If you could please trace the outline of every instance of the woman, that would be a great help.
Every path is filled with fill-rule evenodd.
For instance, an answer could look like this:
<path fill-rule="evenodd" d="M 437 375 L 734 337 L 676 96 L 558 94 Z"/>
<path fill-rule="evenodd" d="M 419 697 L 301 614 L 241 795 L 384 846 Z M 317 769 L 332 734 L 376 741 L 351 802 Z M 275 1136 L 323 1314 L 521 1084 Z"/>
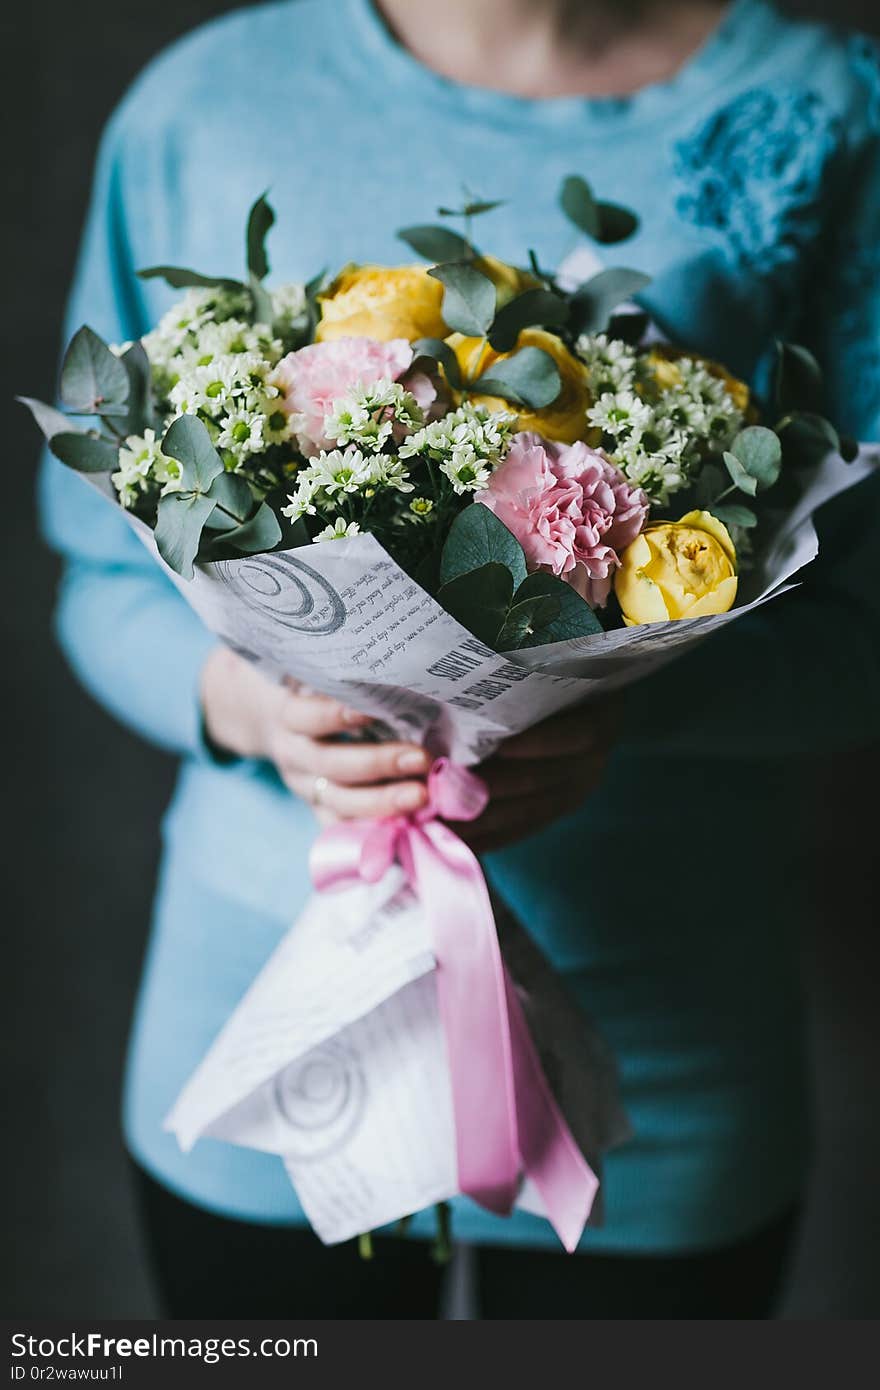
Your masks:
<path fill-rule="evenodd" d="M 241 212 L 268 186 L 280 218 L 271 248 L 276 279 L 309 278 L 321 265 L 402 259 L 394 234 L 467 188 L 508 201 L 485 222 L 494 253 L 515 261 L 529 245 L 551 266 L 570 249 L 570 232 L 554 200 L 563 176 L 583 172 L 603 197 L 635 206 L 642 221 L 625 259 L 655 276 L 645 302 L 667 335 L 721 359 L 762 385 L 775 336 L 810 340 L 830 371 L 830 409 L 849 433 L 876 439 L 880 425 L 880 76 L 868 42 L 784 20 L 762 0 L 614 4 L 550 0 L 297 0 L 248 10 L 203 28 L 161 57 L 137 82 L 107 130 L 70 317 L 115 340 L 138 337 L 168 303 L 164 290 L 135 279 L 136 267 L 169 262 L 235 271 Z M 634 690 L 613 740 L 607 720 L 564 717 L 507 744 L 485 769 L 494 800 L 473 833 L 490 875 L 600 1025 L 617 1056 L 634 1138 L 606 1162 L 604 1227 L 588 1230 L 575 1257 L 558 1254 L 548 1226 L 523 1212 L 506 1221 L 457 1201 L 455 1232 L 475 1246 L 484 1317 L 761 1317 L 771 1313 L 793 1230 L 808 1156 L 795 939 L 810 909 L 810 759 L 873 734 L 880 686 L 878 594 L 869 563 L 880 539 L 875 479 L 823 513 L 823 580 L 741 623 Z M 46 532 L 68 558 L 57 617 L 61 639 L 81 678 L 116 715 L 186 760 L 165 828 L 165 855 L 127 1069 L 125 1127 L 165 1301 L 173 1316 L 436 1316 L 439 1276 L 423 1245 L 428 1219 L 415 1219 L 408 1241 L 387 1236 L 374 1265 L 361 1265 L 351 1247 L 324 1250 L 308 1231 L 279 1159 L 204 1140 L 185 1156 L 160 1126 L 178 1090 L 304 901 L 317 790 L 323 816 L 380 815 L 423 802 L 425 759 L 417 747 L 351 748 L 331 742 L 359 716 L 309 691 L 276 688 L 216 643 L 110 508 L 53 463 L 46 464 Z"/>

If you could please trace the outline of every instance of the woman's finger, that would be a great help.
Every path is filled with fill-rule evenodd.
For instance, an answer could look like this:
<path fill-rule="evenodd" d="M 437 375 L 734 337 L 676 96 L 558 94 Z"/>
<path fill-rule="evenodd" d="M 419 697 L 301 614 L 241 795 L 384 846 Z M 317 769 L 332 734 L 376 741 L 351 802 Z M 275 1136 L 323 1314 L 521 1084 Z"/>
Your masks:
<path fill-rule="evenodd" d="M 298 772 L 284 774 L 284 780 L 289 789 L 315 807 L 332 812 L 341 819 L 379 819 L 420 809 L 427 802 L 427 791 L 423 782 L 398 782 L 370 787 L 342 786 L 319 775 Z"/>
<path fill-rule="evenodd" d="M 362 729 L 373 722 L 373 718 L 350 708 L 334 698 L 310 692 L 286 689 L 279 705 L 278 718 L 282 727 L 290 732 L 313 738 L 321 738 Z"/>
<path fill-rule="evenodd" d="M 323 742 L 292 733 L 279 741 L 276 751 L 276 760 L 283 771 L 304 772 L 343 785 L 367 785 L 424 776 L 430 768 L 431 758 L 417 745 L 398 742 L 380 744 Z"/>

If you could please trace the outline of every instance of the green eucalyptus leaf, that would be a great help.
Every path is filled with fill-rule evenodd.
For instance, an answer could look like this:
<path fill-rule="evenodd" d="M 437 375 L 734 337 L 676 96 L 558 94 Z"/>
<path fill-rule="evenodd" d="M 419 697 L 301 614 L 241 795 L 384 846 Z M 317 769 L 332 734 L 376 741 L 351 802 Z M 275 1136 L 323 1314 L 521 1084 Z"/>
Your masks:
<path fill-rule="evenodd" d="M 214 500 L 217 506 L 210 520 L 211 529 L 229 531 L 233 530 L 247 522 L 254 508 L 254 497 L 244 477 L 225 471 L 218 474 L 213 480 L 205 495 Z"/>
<path fill-rule="evenodd" d="M 183 489 L 199 493 L 207 493 L 213 481 L 224 469 L 222 461 L 213 445 L 206 426 L 196 416 L 184 415 L 174 420 L 166 432 L 162 442 L 162 453 L 176 459 L 181 465 L 181 481 Z"/>
<path fill-rule="evenodd" d="M 833 424 L 823 416 L 814 412 L 796 411 L 786 416 L 777 426 L 777 432 L 782 433 L 792 426 L 796 426 L 801 433 L 811 435 L 819 442 L 824 443 L 827 448 L 839 451 L 841 442 L 839 434 Z"/>
<path fill-rule="evenodd" d="M 145 429 L 154 425 L 151 366 L 142 342 L 135 342 L 119 358 L 128 374 L 129 386 L 128 398 L 124 409 L 120 412 L 103 407 L 99 413 L 123 436 L 142 435 Z"/>
<path fill-rule="evenodd" d="M 420 338 L 413 343 L 413 349 L 415 357 L 422 356 L 430 358 L 442 366 L 449 385 L 455 390 L 461 389 L 462 383 L 460 366 L 453 350 L 450 345 L 442 340 L 433 338 Z"/>
<path fill-rule="evenodd" d="M 752 509 L 738 503 L 724 501 L 726 502 L 714 504 L 708 508 L 712 515 L 729 527 L 747 529 L 757 526 L 758 518 Z"/>
<path fill-rule="evenodd" d="M 273 549 L 282 540 L 282 531 L 277 517 L 265 500 L 259 506 L 253 516 L 238 527 L 225 533 L 222 538 L 224 545 L 232 547 L 242 554 L 258 554 Z"/>
<path fill-rule="evenodd" d="M 734 455 L 745 470 L 756 482 L 759 489 L 766 489 L 772 486 L 778 479 L 782 463 L 782 450 L 780 440 L 775 432 L 765 427 L 756 425 L 747 427 L 738 434 L 731 445 L 730 453 Z"/>
<path fill-rule="evenodd" d="M 193 574 L 193 563 L 198 552 L 203 529 L 216 504 L 214 500 L 202 494 L 193 492 L 170 493 L 159 500 L 154 536 L 158 551 L 169 567 L 185 579 L 191 579 Z"/>
<path fill-rule="evenodd" d="M 650 276 L 635 270 L 624 268 L 608 268 L 598 273 L 575 290 L 571 297 L 571 328 L 574 333 L 591 333 L 604 331 L 614 310 L 650 283 Z"/>
<path fill-rule="evenodd" d="M 125 366 L 96 333 L 86 325 L 75 334 L 65 354 L 61 370 L 60 393 L 63 403 L 76 413 L 93 414 L 108 406 L 125 406 L 129 393 L 129 376 Z"/>
<path fill-rule="evenodd" d="M 516 296 L 498 311 L 489 331 L 489 342 L 496 351 L 508 352 L 515 346 L 521 331 L 525 328 L 534 326 L 557 327 L 566 324 L 568 317 L 568 304 L 561 296 L 542 288 L 531 288 Z"/>
<path fill-rule="evenodd" d="M 468 336 L 484 337 L 487 333 L 496 313 L 496 290 L 492 281 L 469 263 L 460 261 L 432 267 L 427 273 L 444 284 L 443 318 L 450 329 Z"/>
<path fill-rule="evenodd" d="M 564 179 L 559 195 L 559 206 L 572 223 L 587 235 L 594 239 L 598 239 L 601 225 L 600 213 L 589 184 L 580 175 L 570 175 Z"/>
<path fill-rule="evenodd" d="M 504 205 L 504 200 L 475 200 L 467 202 L 461 209 L 453 209 L 443 206 L 437 208 L 438 215 L 448 217 L 471 217 L 484 214 Z"/>
<path fill-rule="evenodd" d="M 247 288 L 241 281 L 224 277 L 204 275 L 186 268 L 161 265 L 145 268 L 137 272 L 138 278 L 146 280 L 157 278 L 163 279 L 172 289 L 193 288 L 204 288 L 243 291 Z"/>
<path fill-rule="evenodd" d="M 47 441 L 51 440 L 55 435 L 62 433 L 76 432 L 71 430 L 70 418 L 53 407 L 33 398 L 16 395 L 15 400 L 27 407 Z"/>
<path fill-rule="evenodd" d="M 723 471 L 717 465 L 709 463 L 705 465 L 699 474 L 693 488 L 693 501 L 695 506 L 702 509 L 711 509 L 711 504 L 726 485 L 727 480 Z"/>
<path fill-rule="evenodd" d="M 748 495 L 755 496 L 758 489 L 757 479 L 748 472 L 737 457 L 732 452 L 724 452 L 723 458 L 733 483 L 742 491 Z"/>
<path fill-rule="evenodd" d="M 275 212 L 267 200 L 266 194 L 262 194 L 249 211 L 246 234 L 246 263 L 249 276 L 251 280 L 263 281 L 269 272 L 269 263 L 265 246 L 266 238 L 275 221 Z"/>
<path fill-rule="evenodd" d="M 510 571 L 504 564 L 492 562 L 459 575 L 441 586 L 437 595 L 437 602 L 460 623 L 482 641 L 493 647 L 506 618 L 514 586 Z"/>
<path fill-rule="evenodd" d="M 559 610 L 548 617 L 549 609 L 536 609 L 532 632 L 523 634 L 518 644 L 519 649 L 596 634 L 605 630 L 593 609 L 570 585 L 555 576 L 539 572 L 531 575 L 520 585 L 514 596 L 514 606 L 539 596 L 552 599 Z"/>
<path fill-rule="evenodd" d="M 638 229 L 639 219 L 632 211 L 622 206 L 601 201 L 597 206 L 599 217 L 599 229 L 597 240 L 603 244 L 615 244 L 629 238 Z"/>
<path fill-rule="evenodd" d="M 419 255 L 434 263 L 466 260 L 473 257 L 474 251 L 467 239 L 450 229 L 442 226 L 421 225 L 404 228 L 398 231 L 397 235 Z"/>
<path fill-rule="evenodd" d="M 801 345 L 777 342 L 777 360 L 774 384 L 774 400 L 781 414 L 796 411 L 821 412 L 824 401 L 824 388 L 822 370 L 813 354 Z"/>
<path fill-rule="evenodd" d="M 255 323 L 265 324 L 271 327 L 274 319 L 274 311 L 271 296 L 259 279 L 251 275 L 249 287 L 253 311 L 253 319 Z"/>
<path fill-rule="evenodd" d="M 510 356 L 494 362 L 488 370 L 471 385 L 482 394 L 500 396 L 516 404 L 521 404 L 531 409 L 541 409 L 551 404 L 557 397 L 561 389 L 561 380 L 558 368 L 552 357 L 541 348 L 526 346 Z"/>
<path fill-rule="evenodd" d="M 440 582 L 445 584 L 464 574 L 477 570 L 490 563 L 505 565 L 511 576 L 512 585 L 520 585 L 527 575 L 525 556 L 519 542 L 487 506 L 475 503 L 464 508 L 458 515 L 452 525 L 443 548 L 440 569 Z"/>
<path fill-rule="evenodd" d="M 551 593 L 532 597 L 512 604 L 494 645 L 499 652 L 517 650 L 521 648 L 543 628 L 560 616 L 560 605 L 558 599 Z"/>
<path fill-rule="evenodd" d="M 112 471 L 118 467 L 119 448 L 117 444 L 90 433 L 70 431 L 54 434 L 49 441 L 50 450 L 61 462 L 78 472 L 91 473 L 103 473 Z"/>

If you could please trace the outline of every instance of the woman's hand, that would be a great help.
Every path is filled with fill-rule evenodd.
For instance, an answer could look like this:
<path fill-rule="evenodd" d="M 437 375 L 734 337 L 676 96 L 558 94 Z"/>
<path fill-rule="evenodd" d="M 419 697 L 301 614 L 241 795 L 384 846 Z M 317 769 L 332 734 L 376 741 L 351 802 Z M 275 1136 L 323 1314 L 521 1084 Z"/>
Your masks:
<path fill-rule="evenodd" d="M 354 818 L 379 818 L 419 809 L 428 800 L 424 778 L 432 760 L 418 745 L 401 742 L 372 743 L 338 742 L 338 734 L 357 734 L 375 721 L 333 699 L 291 684 L 275 685 L 246 661 L 225 647 L 212 652 L 203 667 L 201 689 L 203 712 L 208 735 L 217 746 L 240 756 L 265 759 L 273 763 L 287 788 L 314 806 L 321 821 Z"/>
<path fill-rule="evenodd" d="M 552 717 L 503 743 L 493 756 L 475 770 L 486 781 L 492 797 L 486 811 L 474 822 L 453 824 L 455 831 L 478 853 L 499 849 L 537 832 L 578 809 L 600 783 L 619 722 L 619 707 L 614 701 L 603 701 Z"/>

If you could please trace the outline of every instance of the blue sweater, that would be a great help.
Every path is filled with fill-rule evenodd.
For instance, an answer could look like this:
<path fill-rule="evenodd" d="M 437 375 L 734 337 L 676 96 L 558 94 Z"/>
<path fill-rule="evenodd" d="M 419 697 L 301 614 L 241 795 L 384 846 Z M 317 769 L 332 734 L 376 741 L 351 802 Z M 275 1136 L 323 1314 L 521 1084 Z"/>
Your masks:
<path fill-rule="evenodd" d="M 571 248 L 571 230 L 554 201 L 563 176 L 583 172 L 602 196 L 635 206 L 643 221 L 621 258 L 655 276 L 647 301 L 666 331 L 761 381 L 776 334 L 810 341 L 830 369 L 830 409 L 852 434 L 877 439 L 880 421 L 880 64 L 869 41 L 783 20 L 761 0 L 734 0 L 714 35 L 674 79 L 624 99 L 528 99 L 454 84 L 425 69 L 391 39 L 368 0 L 297 0 L 237 12 L 195 32 L 149 66 L 109 123 L 68 319 L 117 340 L 140 336 L 171 300 L 165 287 L 136 280 L 135 268 L 163 262 L 237 274 L 245 209 L 267 187 L 280 217 L 270 245 L 275 280 L 306 277 L 349 260 L 405 260 L 395 228 L 425 220 L 467 188 L 508 202 L 479 224 L 486 249 L 515 261 L 531 246 L 551 266 Z M 801 590 L 744 620 L 635 690 L 625 734 L 603 785 L 578 814 L 488 862 L 492 877 L 601 1026 L 618 1057 L 634 1138 L 606 1162 L 606 1226 L 585 1233 L 582 1249 L 684 1251 L 745 1236 L 792 1201 L 802 1186 L 809 1147 L 797 974 L 797 936 L 809 914 L 816 831 L 810 800 L 817 758 L 877 736 L 880 686 L 880 507 L 874 478 L 822 512 L 822 556 Z M 216 764 L 199 738 L 198 672 L 214 641 L 112 509 L 74 476 L 47 460 L 42 492 L 47 537 L 67 557 L 57 614 L 58 636 L 81 679 L 115 716 L 185 760 L 164 829 L 165 855 L 128 1062 L 124 1124 L 132 1154 L 166 1185 L 202 1207 L 244 1218 L 294 1224 L 304 1219 L 278 1159 L 206 1140 L 185 1157 L 160 1125 L 182 1084 L 305 900 L 312 814 L 260 763 Z M 461 1200 L 455 1218 L 458 1235 L 479 1242 L 556 1243 L 546 1223 L 523 1213 L 502 1221 Z"/>

